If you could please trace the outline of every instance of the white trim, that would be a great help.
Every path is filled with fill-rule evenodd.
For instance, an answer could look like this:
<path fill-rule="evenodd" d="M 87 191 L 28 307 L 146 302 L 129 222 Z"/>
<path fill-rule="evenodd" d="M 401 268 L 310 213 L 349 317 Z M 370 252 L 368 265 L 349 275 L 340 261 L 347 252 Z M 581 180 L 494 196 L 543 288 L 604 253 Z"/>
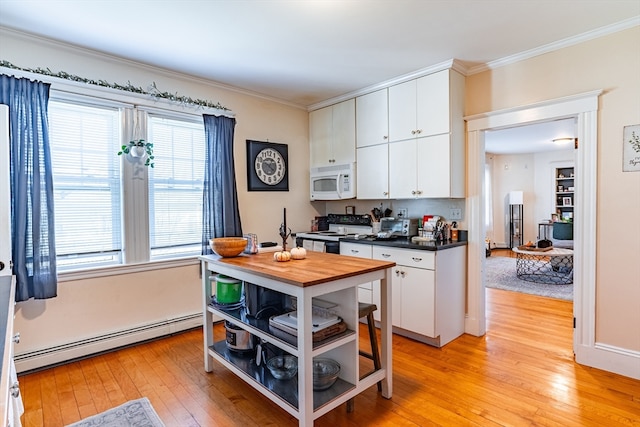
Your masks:
<path fill-rule="evenodd" d="M 620 22 L 593 30 L 582 34 L 557 41 L 506 57 L 497 60 L 471 67 L 467 71 L 467 75 L 471 75 L 522 61 L 527 59 L 575 45 L 634 27 L 640 25 L 640 16 L 636 16 Z"/>
<path fill-rule="evenodd" d="M 624 375 L 637 377 L 640 370 L 639 357 L 634 353 L 617 351 L 613 354 L 612 348 L 601 345 L 596 346 L 595 337 L 596 248 L 597 184 L 597 120 L 598 98 L 602 91 L 599 90 L 506 110 L 471 116 L 467 118 L 467 135 L 469 159 L 467 181 L 468 189 L 466 208 L 469 215 L 468 315 L 465 332 L 474 335 L 481 335 L 486 329 L 484 290 L 484 252 L 478 249 L 484 244 L 484 203 L 481 194 L 485 170 L 479 166 L 484 163 L 484 131 L 499 129 L 568 117 L 576 117 L 579 145 L 576 155 L 576 192 L 574 236 L 574 314 L 576 318 L 576 327 L 574 333 L 574 349 L 576 362 L 598 367 L 613 372 L 620 372 L 620 366 L 632 367 L 624 370 Z"/>
<path fill-rule="evenodd" d="M 311 112 L 318 109 L 360 96 L 396 85 L 407 81 L 412 80 L 447 69 L 452 69 L 458 71 L 461 75 L 466 75 L 466 69 L 461 62 L 455 59 L 451 59 L 435 65 L 417 70 L 370 86 L 335 97 L 311 105 L 306 109 Z"/>
<path fill-rule="evenodd" d="M 105 267 L 91 268 L 58 273 L 58 283 L 62 282 L 91 279 L 100 277 L 119 276 L 125 274 L 137 273 L 147 271 L 151 271 L 181 267 L 199 264 L 198 258 L 195 256 L 177 259 L 157 260 L 135 264 L 122 264 Z"/>
<path fill-rule="evenodd" d="M 611 372 L 621 375 L 640 380 L 640 352 L 623 349 L 595 342 L 595 346 L 581 346 L 576 353 L 576 361 L 577 363 Z"/>

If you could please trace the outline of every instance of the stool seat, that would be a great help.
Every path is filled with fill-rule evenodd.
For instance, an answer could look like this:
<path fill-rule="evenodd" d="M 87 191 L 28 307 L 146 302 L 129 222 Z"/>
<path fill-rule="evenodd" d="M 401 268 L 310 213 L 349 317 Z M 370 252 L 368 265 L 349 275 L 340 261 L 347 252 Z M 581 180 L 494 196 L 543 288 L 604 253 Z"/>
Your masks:
<path fill-rule="evenodd" d="M 377 306 L 375 304 L 371 304 L 359 302 L 359 311 L 358 318 L 363 318 L 367 316 L 367 315 L 376 311 L 377 310 Z"/>

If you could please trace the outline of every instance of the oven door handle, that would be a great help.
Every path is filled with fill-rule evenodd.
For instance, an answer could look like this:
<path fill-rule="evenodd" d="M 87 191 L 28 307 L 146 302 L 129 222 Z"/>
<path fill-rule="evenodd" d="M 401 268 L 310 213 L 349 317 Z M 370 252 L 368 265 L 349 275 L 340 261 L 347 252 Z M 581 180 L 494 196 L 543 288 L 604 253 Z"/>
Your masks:
<path fill-rule="evenodd" d="M 341 200 L 342 197 L 342 194 L 340 189 L 341 185 L 341 178 L 343 175 L 342 173 L 338 173 L 337 179 L 336 182 L 336 189 L 338 196 Z"/>

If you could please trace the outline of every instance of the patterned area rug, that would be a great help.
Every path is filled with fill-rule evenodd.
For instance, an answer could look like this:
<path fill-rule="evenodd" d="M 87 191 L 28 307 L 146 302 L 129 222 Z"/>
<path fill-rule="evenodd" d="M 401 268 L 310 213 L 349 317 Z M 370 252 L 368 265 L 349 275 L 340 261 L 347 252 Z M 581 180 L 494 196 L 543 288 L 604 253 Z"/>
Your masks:
<path fill-rule="evenodd" d="M 87 418 L 66 427 L 94 427 L 98 426 L 103 427 L 164 427 L 164 425 L 151 405 L 147 397 L 130 401 L 101 413 Z"/>
<path fill-rule="evenodd" d="M 516 275 L 516 258 L 490 256 L 486 260 L 486 272 L 485 276 L 486 282 L 486 287 L 494 288 L 537 295 L 542 296 L 559 299 L 573 301 L 573 284 L 568 285 L 548 284 L 535 283 L 519 279 Z"/>

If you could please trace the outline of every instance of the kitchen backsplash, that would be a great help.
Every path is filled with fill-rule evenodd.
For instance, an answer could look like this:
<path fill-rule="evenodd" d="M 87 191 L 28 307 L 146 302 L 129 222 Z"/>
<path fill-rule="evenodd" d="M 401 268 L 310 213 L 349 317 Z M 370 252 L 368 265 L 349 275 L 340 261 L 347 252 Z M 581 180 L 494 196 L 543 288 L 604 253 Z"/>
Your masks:
<path fill-rule="evenodd" d="M 394 200 L 364 200 L 350 199 L 348 200 L 330 201 L 324 202 L 326 209 L 325 214 L 332 213 L 346 213 L 346 206 L 355 206 L 355 214 L 367 214 L 375 207 L 380 208 L 382 202 L 382 212 L 389 207 L 392 211 L 392 216 L 396 216 L 399 209 L 407 209 L 408 218 L 421 218 L 425 215 L 438 215 L 443 217 L 447 222 L 457 221 L 459 229 L 466 229 L 465 204 L 465 199 L 416 199 Z M 461 213 L 461 219 L 451 219 L 451 209 L 459 209 Z M 322 202 L 313 202 L 319 211 L 322 211 L 320 204 Z"/>

